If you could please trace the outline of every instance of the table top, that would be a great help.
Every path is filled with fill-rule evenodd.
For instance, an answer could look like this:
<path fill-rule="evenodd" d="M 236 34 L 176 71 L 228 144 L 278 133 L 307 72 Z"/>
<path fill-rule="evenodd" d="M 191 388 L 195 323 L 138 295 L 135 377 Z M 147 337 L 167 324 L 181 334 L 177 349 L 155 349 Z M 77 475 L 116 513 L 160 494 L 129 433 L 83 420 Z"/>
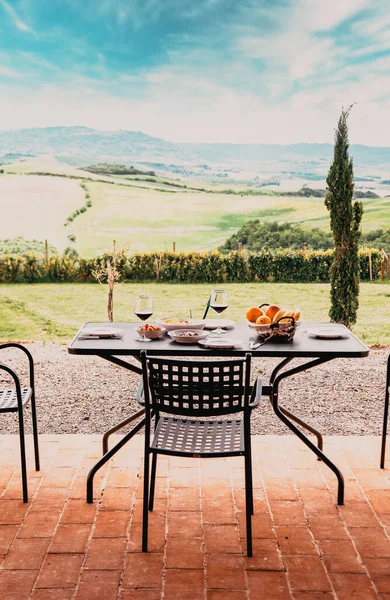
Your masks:
<path fill-rule="evenodd" d="M 233 329 L 226 332 L 223 337 L 236 339 L 242 341 L 242 345 L 229 349 L 210 349 L 202 347 L 197 344 L 186 344 L 175 342 L 165 334 L 159 339 L 146 343 L 136 341 L 138 334 L 135 327 L 139 327 L 139 323 L 85 323 L 69 345 L 68 350 L 69 354 L 84 355 L 117 356 L 124 355 L 138 357 L 143 349 L 150 355 L 161 356 L 242 356 L 249 352 L 254 356 L 275 357 L 294 357 L 353 358 L 364 357 L 369 354 L 369 349 L 355 335 L 342 325 L 333 323 L 302 322 L 298 328 L 293 339 L 289 342 L 284 343 L 268 342 L 254 350 L 249 347 L 250 340 L 258 340 L 256 336 L 246 323 L 236 323 Z M 125 333 L 121 339 L 78 339 L 78 336 L 92 326 L 120 328 Z M 343 335 L 341 339 L 317 339 L 309 332 L 313 329 L 326 326 Z"/>

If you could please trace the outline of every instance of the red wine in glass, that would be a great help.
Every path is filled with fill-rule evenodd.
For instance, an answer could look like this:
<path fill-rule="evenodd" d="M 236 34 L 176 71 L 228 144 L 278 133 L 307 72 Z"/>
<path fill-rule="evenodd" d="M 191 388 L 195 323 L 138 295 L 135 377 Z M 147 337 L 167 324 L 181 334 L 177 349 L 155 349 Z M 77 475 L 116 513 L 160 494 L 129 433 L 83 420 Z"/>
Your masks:
<path fill-rule="evenodd" d="M 136 316 L 143 321 L 145 321 L 149 319 L 152 316 L 153 312 L 142 311 L 136 312 L 134 311 Z"/>
<path fill-rule="evenodd" d="M 227 306 L 229 305 L 210 305 L 213 309 L 214 310 L 219 314 L 220 314 L 229 307 Z"/>
<path fill-rule="evenodd" d="M 134 310 L 134 314 L 143 321 L 145 321 L 152 316 L 153 312 L 153 306 L 152 299 L 150 295 L 138 295 L 136 301 Z M 139 341 L 146 342 L 150 342 L 151 340 L 145 337 L 145 329 L 142 329 L 142 335 L 136 340 Z"/>
<path fill-rule="evenodd" d="M 211 292 L 210 301 L 210 306 L 217 314 L 221 314 L 225 310 L 228 308 L 228 304 L 227 293 L 224 289 L 218 289 Z M 220 326 L 215 330 L 215 334 L 219 336 L 224 332 Z"/>

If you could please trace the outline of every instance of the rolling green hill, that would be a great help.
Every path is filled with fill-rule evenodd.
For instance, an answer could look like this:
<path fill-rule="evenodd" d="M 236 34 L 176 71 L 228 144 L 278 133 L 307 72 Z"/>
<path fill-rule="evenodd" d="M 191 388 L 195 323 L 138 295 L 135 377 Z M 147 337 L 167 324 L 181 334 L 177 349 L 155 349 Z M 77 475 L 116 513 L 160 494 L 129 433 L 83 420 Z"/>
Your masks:
<path fill-rule="evenodd" d="M 235 188 L 226 190 L 221 186 L 201 186 L 178 180 L 146 176 L 114 176 L 94 174 L 50 160 L 46 162 L 41 159 L 6 166 L 6 174 L 0 175 L 0 211 L 8 217 L 0 221 L 0 239 L 22 236 L 28 239 L 48 240 L 60 250 L 69 245 L 86 257 L 98 254 L 110 248 L 114 239 L 119 243 L 130 243 L 131 249 L 140 251 L 171 249 L 174 241 L 178 250 L 206 250 L 218 247 L 249 219 L 259 219 L 263 221 L 294 222 L 303 226 L 329 228 L 329 217 L 323 198 L 284 196 L 269 191 Z M 390 227 L 390 198 L 363 199 L 365 210 L 363 221 L 363 231 Z M 67 218 L 85 205 L 86 197 L 90 199 L 89 206 L 66 227 L 63 226 Z M 70 242 L 68 236 L 75 236 L 75 242 Z"/>

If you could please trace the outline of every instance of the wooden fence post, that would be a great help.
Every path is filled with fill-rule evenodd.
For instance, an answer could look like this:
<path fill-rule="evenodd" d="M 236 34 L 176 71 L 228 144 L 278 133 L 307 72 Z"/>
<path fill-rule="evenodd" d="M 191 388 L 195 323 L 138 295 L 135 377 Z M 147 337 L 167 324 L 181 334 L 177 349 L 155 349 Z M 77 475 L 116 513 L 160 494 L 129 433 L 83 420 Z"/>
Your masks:
<path fill-rule="evenodd" d="M 176 251 L 176 242 L 173 242 L 173 246 L 172 249 L 175 254 Z"/>
<path fill-rule="evenodd" d="M 45 260 L 46 266 L 47 268 L 49 263 L 48 250 L 48 241 L 49 240 L 45 239 Z"/>
<path fill-rule="evenodd" d="M 389 280 L 390 278 L 390 254 L 387 254 L 386 252 L 382 247 L 383 260 L 382 258 L 381 269 L 381 279 L 384 280 L 386 276 Z M 386 267 L 386 263 L 387 265 L 387 270 Z"/>
<path fill-rule="evenodd" d="M 371 254 L 370 252 L 368 257 L 369 259 L 369 269 L 370 281 L 372 281 L 372 259 Z"/>

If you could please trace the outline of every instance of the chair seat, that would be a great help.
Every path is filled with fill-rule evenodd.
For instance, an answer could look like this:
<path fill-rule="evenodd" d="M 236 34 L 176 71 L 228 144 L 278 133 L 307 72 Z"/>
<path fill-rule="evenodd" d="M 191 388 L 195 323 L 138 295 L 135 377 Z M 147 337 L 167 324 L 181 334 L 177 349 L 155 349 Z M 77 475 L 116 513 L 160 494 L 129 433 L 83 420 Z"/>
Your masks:
<path fill-rule="evenodd" d="M 0 413 L 11 412 L 17 412 L 18 410 L 17 394 L 15 389 L 0 390 Z M 31 397 L 32 390 L 28 387 L 24 387 L 26 388 L 21 388 L 22 398 L 22 403 L 24 407 L 27 404 Z"/>
<path fill-rule="evenodd" d="M 245 449 L 244 440 L 243 422 L 241 419 L 235 420 L 191 420 L 164 416 L 159 419 L 152 444 L 151 449 L 166 454 L 185 455 L 199 457 L 243 455 Z"/>

